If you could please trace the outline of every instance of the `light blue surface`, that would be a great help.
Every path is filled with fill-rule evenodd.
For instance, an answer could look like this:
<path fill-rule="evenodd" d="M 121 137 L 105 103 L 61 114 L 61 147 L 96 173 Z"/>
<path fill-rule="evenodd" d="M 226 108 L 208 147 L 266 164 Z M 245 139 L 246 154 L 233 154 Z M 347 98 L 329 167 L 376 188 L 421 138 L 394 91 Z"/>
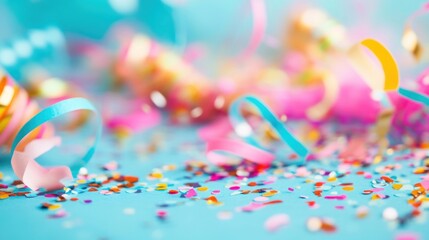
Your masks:
<path fill-rule="evenodd" d="M 400 232 L 419 232 L 422 239 L 428 239 L 427 223 L 428 211 L 424 210 L 421 218 L 411 220 L 404 227 L 395 228 L 393 223 L 384 220 L 381 216 L 383 210 L 390 206 L 396 208 L 401 216 L 410 212 L 412 208 L 407 202 L 408 196 L 396 197 L 392 194 L 409 192 L 392 190 L 391 186 L 387 186 L 383 194 L 391 195 L 389 199 L 374 201 L 367 218 L 358 220 L 355 216 L 356 208 L 348 204 L 354 200 L 358 206 L 369 204 L 371 195 L 361 195 L 363 190 L 372 188 L 370 180 L 355 174 L 358 169 L 353 169 L 352 174 L 340 179 L 337 183 L 353 182 L 355 187 L 354 191 L 345 193 L 339 186 L 322 194 L 327 195 L 332 191 L 347 195 L 347 201 L 321 199 L 313 195 L 313 184 L 304 183 L 304 178 L 285 179 L 281 177 L 276 183 L 262 187 L 271 187 L 282 192 L 270 199 L 281 199 L 284 203 L 268 206 L 256 212 L 236 212 L 237 207 L 248 205 L 258 194 L 230 196 L 232 191 L 224 186 L 233 179 L 226 179 L 217 182 L 205 183 L 207 177 L 184 179 L 190 173 L 184 172 L 182 162 L 192 159 L 204 160 L 204 144 L 197 140 L 195 128 L 160 126 L 148 132 L 139 134 L 119 145 L 108 136 L 104 136 L 94 158 L 88 166 L 89 173 L 102 172 L 100 168 L 103 164 L 113 160 L 118 161 L 121 166 L 119 172 L 125 175 L 139 176 L 141 181 L 147 182 L 151 186 L 155 186 L 159 181 L 150 181 L 145 178 L 154 168 L 160 168 L 164 165 L 172 163 L 178 165 L 178 170 L 164 173 L 166 178 L 178 183 L 168 189 L 175 189 L 187 182 L 197 182 L 210 188 L 207 192 L 197 192 L 200 199 L 210 196 L 211 190 L 220 189 L 222 194 L 217 195 L 218 200 L 225 203 L 221 206 L 208 206 L 205 201 L 193 200 L 182 198 L 178 195 L 169 195 L 166 191 L 143 192 L 139 194 L 121 192 L 123 193 L 106 196 L 97 193 L 86 193 L 77 195 L 80 201 L 60 203 L 69 214 L 66 218 L 53 219 L 47 217 L 54 212 L 39 209 L 42 202 L 52 202 L 52 200 L 41 196 L 35 198 L 15 197 L 0 201 L 0 221 L 1 239 L 214 239 L 364 239 L 392 239 Z M 331 218 L 339 230 L 335 233 L 311 233 L 306 230 L 306 221 L 310 215 Z M 409 180 L 413 184 L 420 181 L 419 175 L 412 174 L 413 168 L 408 166 L 409 161 L 397 161 L 391 160 L 364 170 L 370 173 L 375 168 L 389 164 L 399 164 L 403 166 L 401 170 L 395 170 L 389 175 Z M 269 233 L 264 228 L 265 219 L 277 213 L 286 213 L 290 218 L 290 224 L 275 233 Z M 166 208 L 168 216 L 164 222 L 156 218 L 157 206 L 168 201 L 184 202 L 184 205 Z M 142 154 L 142 149 L 149 144 L 154 136 L 161 139 L 158 151 L 152 154 Z M 336 161 L 332 160 L 325 163 L 311 163 L 306 167 L 311 168 L 319 167 L 335 169 Z M 6 158 L 1 160 L 0 170 L 7 176 L 13 176 Z M 217 214 L 223 211 L 232 212 L 233 216 L 231 220 L 218 220 Z M 305 202 L 310 200 L 315 200 L 320 207 L 316 209 L 310 209 Z M 135 208 L 135 215 L 127 215 L 123 213 L 125 208 Z M 270 173 L 251 180 L 266 180 Z M 82 204 L 83 199 L 92 199 L 92 204 Z M 345 210 L 336 210 L 335 205 L 345 205 Z M 292 194 L 287 191 L 289 187 L 296 189 Z M 300 199 L 299 195 L 306 195 L 310 199 Z M 381 176 L 373 173 L 373 179 Z M 245 185 L 242 189 L 252 189 Z"/>
<path fill-rule="evenodd" d="M 101 165 L 114 160 L 121 165 L 119 172 L 125 175 L 134 175 L 154 187 L 159 181 L 150 181 L 145 178 L 154 169 L 172 163 L 178 166 L 178 170 L 165 173 L 165 177 L 178 182 L 169 189 L 175 189 L 187 182 L 198 182 L 209 187 L 208 192 L 198 192 L 198 197 L 202 199 L 209 196 L 212 190 L 219 189 L 223 192 L 217 196 L 223 206 L 208 206 L 205 201 L 196 201 L 168 194 L 164 191 L 144 192 L 138 194 L 124 193 L 106 196 L 96 193 L 86 193 L 77 195 L 80 201 L 60 203 L 68 213 L 68 217 L 57 219 L 47 218 L 53 212 L 39 209 L 41 203 L 53 201 L 42 196 L 34 198 L 13 197 L 0 201 L 0 239 L 188 239 L 358 239 L 392 239 L 400 232 L 419 232 L 422 239 L 428 239 L 428 211 L 424 209 L 421 218 L 412 220 L 404 227 L 397 227 L 381 218 L 382 211 L 387 207 L 395 207 L 401 216 L 410 212 L 413 208 L 406 203 L 409 196 L 395 198 L 396 193 L 408 194 L 408 191 L 393 191 L 389 185 L 384 192 L 391 198 L 372 202 L 368 218 L 360 220 L 355 217 L 356 208 L 348 203 L 355 200 L 358 206 L 369 205 L 371 195 L 361 195 L 362 190 L 372 188 L 369 180 L 355 174 L 358 169 L 353 169 L 352 174 L 340 179 L 339 182 L 353 182 L 356 190 L 346 193 L 347 201 L 327 200 L 313 196 L 313 184 L 304 183 L 304 178 L 281 179 L 269 186 L 281 192 L 271 199 L 282 199 L 283 203 L 269 206 L 252 213 L 236 212 L 237 207 L 248 205 L 258 194 L 230 196 L 231 191 L 224 187 L 230 179 L 205 184 L 207 177 L 183 179 L 190 174 L 183 170 L 183 162 L 192 159 L 205 160 L 203 143 L 198 140 L 195 128 L 162 126 L 118 144 L 106 133 L 101 140 L 99 148 L 88 167 L 90 173 L 102 172 Z M 0 38 L 9 42 L 33 28 L 42 28 L 54 24 L 67 34 L 74 34 L 96 39 L 101 39 L 112 23 L 123 18 L 109 7 L 106 1 L 95 1 L 86 5 L 81 1 L 71 1 L 54 4 L 53 0 L 41 0 L 34 3 L 19 1 L 1 1 L 0 9 L 1 29 Z M 349 35 L 355 41 L 371 36 L 385 42 L 399 60 L 401 71 L 416 71 L 400 61 L 410 62 L 411 57 L 400 45 L 403 24 L 409 15 L 427 1 L 398 1 L 384 0 L 371 3 L 360 1 L 331 1 L 301 1 L 299 6 L 306 5 L 319 6 L 348 27 L 357 26 L 365 31 L 358 33 L 354 32 Z M 248 27 L 248 17 L 242 20 L 237 15 L 242 6 L 243 1 L 217 0 L 190 0 L 190 5 L 178 7 L 177 14 L 183 22 L 188 40 L 210 42 L 219 48 L 224 48 L 225 37 L 239 26 Z M 153 35 L 171 42 L 176 40 L 171 15 L 171 9 L 155 1 L 140 1 L 151 6 L 145 8 L 143 4 L 139 11 L 131 20 L 140 21 L 150 20 L 148 26 L 141 27 Z M 268 2 L 269 16 L 269 34 L 278 34 L 284 22 L 298 8 L 292 6 L 296 1 L 273 0 Z M 311 233 L 305 228 L 306 220 L 312 216 L 332 218 L 339 231 L 331 234 L 321 232 Z M 393 171 L 391 175 L 410 180 L 410 185 L 420 181 L 420 176 L 412 174 L 414 168 L 409 166 L 410 161 L 397 161 L 392 158 L 388 161 L 364 170 L 373 173 L 373 178 L 380 178 L 372 171 L 377 167 L 389 164 L 401 164 L 403 169 Z M 290 224 L 276 233 L 268 233 L 264 228 L 265 219 L 277 213 L 287 213 L 290 218 Z M 156 218 L 157 206 L 167 201 L 178 201 L 186 204 L 167 208 L 168 216 L 164 222 Z M 142 149 L 151 143 L 152 136 L 163 135 L 159 151 L 152 154 L 140 153 Z M 4 182 L 8 183 L 15 178 L 6 156 L 0 160 L 0 170 L 5 175 Z M 336 159 L 331 159 L 326 163 L 309 163 L 308 168 L 320 167 L 336 169 Z M 233 216 L 231 220 L 218 220 L 217 214 L 224 211 L 232 212 Z M 320 207 L 311 210 L 305 203 L 314 199 Z M 126 215 L 122 212 L 126 208 L 135 208 L 136 215 Z M 251 180 L 264 180 L 272 174 L 267 174 Z M 82 204 L 83 199 L 92 199 L 92 204 Z M 345 210 L 336 210 L 335 205 L 345 205 Z M 289 187 L 296 188 L 292 194 L 287 191 Z M 343 193 L 339 186 L 331 190 Z M 308 196 L 308 200 L 299 198 L 300 194 Z M 85 19 L 84 24 L 76 19 Z M 235 25 L 236 19 L 243 21 Z M 81 140 L 75 140 L 79 146 Z"/>

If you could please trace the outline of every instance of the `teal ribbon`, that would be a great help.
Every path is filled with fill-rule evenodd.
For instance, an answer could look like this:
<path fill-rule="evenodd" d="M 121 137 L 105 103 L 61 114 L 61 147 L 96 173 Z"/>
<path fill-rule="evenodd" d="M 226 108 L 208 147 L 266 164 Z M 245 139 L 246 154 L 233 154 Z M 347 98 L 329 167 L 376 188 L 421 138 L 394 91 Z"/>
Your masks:
<path fill-rule="evenodd" d="M 244 136 L 239 130 L 240 127 L 244 127 L 246 129 L 252 131 L 250 126 L 242 115 L 240 109 L 241 105 L 245 103 L 251 104 L 257 108 L 260 113 L 262 118 L 266 120 L 279 135 L 283 142 L 289 146 L 300 158 L 299 162 L 293 162 L 300 164 L 305 161 L 309 154 L 309 150 L 296 138 L 295 138 L 285 126 L 275 115 L 262 101 L 257 98 L 253 96 L 246 96 L 239 98 L 232 103 L 229 109 L 229 118 L 237 134 L 244 138 L 246 142 L 258 147 L 261 147 L 257 140 L 252 132 Z"/>
<path fill-rule="evenodd" d="M 415 92 L 414 91 L 405 89 L 400 87 L 398 90 L 398 93 L 407 98 L 416 102 L 418 102 L 424 104 L 425 106 L 429 106 L 429 97 L 426 96 L 426 95 Z"/>
<path fill-rule="evenodd" d="M 96 132 L 96 136 L 94 141 L 86 153 L 83 158 L 75 162 L 69 166 L 73 176 L 76 177 L 80 169 L 88 163 L 92 157 L 95 151 L 96 146 L 101 135 L 102 129 L 102 123 L 101 118 L 98 113 L 95 107 L 87 100 L 83 98 L 69 98 L 71 99 L 64 100 L 54 104 L 44 109 L 37 114 L 28 121 L 24 125 L 19 131 L 16 137 L 13 142 L 11 149 L 11 155 L 14 152 L 19 142 L 31 132 L 45 123 L 66 114 L 74 111 L 83 110 L 88 110 L 93 112 L 96 116 L 97 121 Z"/>

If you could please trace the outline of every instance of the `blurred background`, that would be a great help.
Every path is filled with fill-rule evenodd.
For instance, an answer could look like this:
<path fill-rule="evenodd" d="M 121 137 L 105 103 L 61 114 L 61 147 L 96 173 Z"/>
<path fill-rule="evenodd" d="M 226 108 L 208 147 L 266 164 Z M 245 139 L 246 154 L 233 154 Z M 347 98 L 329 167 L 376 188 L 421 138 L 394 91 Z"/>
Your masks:
<path fill-rule="evenodd" d="M 192 44 L 202 43 L 217 51 L 228 50 L 233 52 L 243 45 L 243 41 L 249 38 L 251 27 L 251 16 L 248 1 L 238 0 L 207 0 L 203 1 L 193 0 L 119 0 L 65 1 L 43 0 L 22 1 L 4 0 L 0 2 L 0 64 L 19 80 L 22 69 L 33 59 L 39 61 L 52 59 L 50 69 L 57 74 L 64 74 L 64 68 L 69 66 L 66 58 L 72 39 L 81 38 L 106 44 L 113 29 L 119 25 L 126 25 L 139 32 L 143 32 L 161 42 L 169 44 L 179 51 Z M 411 58 L 399 44 L 403 31 L 403 26 L 409 16 L 423 5 L 424 0 L 406 1 L 396 1 L 382 0 L 369 3 L 356 0 L 338 2 L 334 1 L 312 1 L 268 0 L 266 4 L 268 19 L 266 36 L 281 41 L 283 37 L 288 21 L 302 9 L 310 7 L 319 8 L 347 28 L 347 36 L 352 43 L 366 36 L 375 38 L 385 43 L 403 63 L 401 67 L 403 71 L 408 71 Z M 279 51 L 268 49 L 263 43 L 259 50 L 268 54 L 278 54 Z M 416 24 L 416 30 L 425 28 L 426 24 Z M 226 40 L 233 43 L 225 46 Z"/>
<path fill-rule="evenodd" d="M 291 119 L 305 119 L 316 122 L 327 120 L 345 122 L 374 123 L 383 107 L 380 101 L 347 62 L 347 50 L 354 44 L 366 38 L 374 38 L 383 43 L 394 55 L 401 73 L 401 84 L 410 84 L 411 88 L 419 88 L 423 92 L 429 92 L 427 84 L 417 80 L 428 64 L 428 55 L 424 50 L 429 39 L 427 28 L 428 14 L 421 14 L 411 21 L 411 16 L 423 6 L 425 1 L 394 1 L 382 0 L 369 3 L 356 0 L 342 1 L 230 0 L 121 0 L 65 1 L 43 0 L 22 1 L 2 0 L 0 4 L 0 66 L 31 93 L 55 91 L 73 92 L 60 97 L 75 95 L 89 96 L 104 105 L 103 99 L 95 96 L 113 92 L 120 92 L 120 98 L 138 99 L 158 108 L 165 108 L 175 122 L 190 123 L 211 120 L 226 112 L 229 104 L 236 97 L 245 94 L 255 94 L 267 102 L 279 116 L 284 115 Z M 420 40 L 423 58 L 417 59 L 400 44 L 406 25 L 412 25 Z M 62 81 L 49 81 L 51 90 L 38 89 L 44 80 L 54 78 Z M 393 105 L 400 107 L 403 102 L 392 97 Z M 330 91 L 327 86 L 328 79 L 335 79 Z M 362 103 L 366 105 L 367 111 L 358 111 Z M 403 121 L 395 118 L 395 124 L 400 127 Z M 257 44 L 252 47 L 251 42 L 256 39 Z"/>

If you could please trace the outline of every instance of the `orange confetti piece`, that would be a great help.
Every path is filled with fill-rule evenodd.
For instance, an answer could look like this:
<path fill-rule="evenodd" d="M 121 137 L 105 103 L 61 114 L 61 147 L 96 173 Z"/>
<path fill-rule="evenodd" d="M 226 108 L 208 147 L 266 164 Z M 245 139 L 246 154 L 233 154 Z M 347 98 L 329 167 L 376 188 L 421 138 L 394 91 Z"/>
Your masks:
<path fill-rule="evenodd" d="M 342 188 L 344 191 L 353 191 L 354 189 L 354 187 L 352 186 L 346 186 Z"/>

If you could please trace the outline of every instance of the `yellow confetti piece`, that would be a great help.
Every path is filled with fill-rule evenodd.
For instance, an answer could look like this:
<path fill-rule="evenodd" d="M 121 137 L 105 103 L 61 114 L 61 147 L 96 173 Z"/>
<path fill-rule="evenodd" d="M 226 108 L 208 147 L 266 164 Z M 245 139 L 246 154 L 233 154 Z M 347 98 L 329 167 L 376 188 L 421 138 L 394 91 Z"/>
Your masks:
<path fill-rule="evenodd" d="M 0 200 L 6 199 L 10 197 L 8 196 L 10 195 L 3 193 L 1 194 L 0 195 Z"/>
<path fill-rule="evenodd" d="M 166 183 L 158 183 L 156 189 L 156 190 L 160 191 L 165 190 L 167 190 L 168 186 Z"/>
<path fill-rule="evenodd" d="M 198 187 L 197 190 L 199 191 L 203 191 L 203 192 L 208 190 L 208 187 L 204 186 L 200 187 Z"/>
<path fill-rule="evenodd" d="M 425 168 L 427 167 L 418 167 L 414 170 L 414 174 L 421 174 L 425 173 L 427 169 Z"/>
<path fill-rule="evenodd" d="M 401 184 L 392 184 L 392 188 L 395 190 L 400 190 L 401 189 L 403 185 Z"/>
<path fill-rule="evenodd" d="M 376 155 L 378 156 L 375 156 L 373 160 L 373 164 L 377 164 L 381 162 L 383 159 L 384 158 L 380 155 Z"/>
<path fill-rule="evenodd" d="M 275 195 L 279 192 L 275 190 L 271 190 L 271 191 L 263 193 L 262 196 L 265 197 L 270 197 Z"/>
<path fill-rule="evenodd" d="M 335 177 L 330 177 L 326 180 L 329 182 L 332 182 L 337 181 L 337 178 Z"/>
<path fill-rule="evenodd" d="M 86 183 L 86 180 L 84 179 L 80 179 L 75 182 L 78 184 L 82 184 Z"/>
<path fill-rule="evenodd" d="M 177 169 L 177 166 L 174 164 L 171 164 L 163 166 L 163 170 L 168 171 L 172 171 Z"/>
<path fill-rule="evenodd" d="M 380 198 L 377 194 L 373 194 L 375 195 L 372 195 L 371 200 L 379 200 Z"/>
<path fill-rule="evenodd" d="M 344 186 L 342 189 L 345 191 L 353 191 L 354 189 L 354 187 L 352 186 Z"/>
<path fill-rule="evenodd" d="M 154 172 L 156 173 L 151 173 L 151 175 L 150 176 L 154 178 L 159 179 L 163 178 L 163 174 L 158 172 Z"/>
<path fill-rule="evenodd" d="M 49 206 L 48 209 L 49 210 L 55 210 L 61 208 L 61 205 L 59 204 L 53 204 Z"/>

